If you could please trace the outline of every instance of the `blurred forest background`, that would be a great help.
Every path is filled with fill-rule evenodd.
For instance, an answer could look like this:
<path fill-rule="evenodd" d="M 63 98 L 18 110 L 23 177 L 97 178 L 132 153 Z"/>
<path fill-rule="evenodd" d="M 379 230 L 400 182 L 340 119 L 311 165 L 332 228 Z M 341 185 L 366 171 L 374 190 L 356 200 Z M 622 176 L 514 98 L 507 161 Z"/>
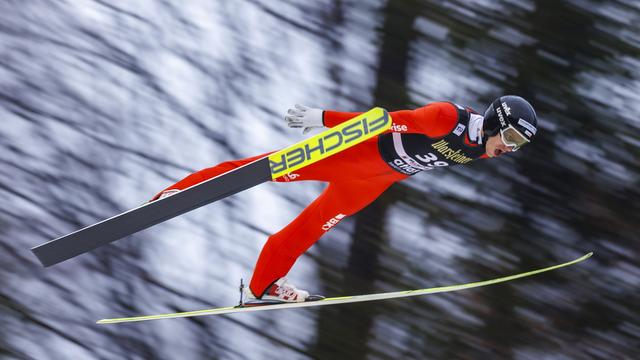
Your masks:
<path fill-rule="evenodd" d="M 104 1 L 4 0 L 0 6 L 0 359 L 633 359 L 640 349 L 640 281 L 638 227 L 640 220 L 640 1 L 516 0 L 489 1 L 351 0 Z M 392 110 L 416 108 L 432 101 L 454 101 L 481 111 L 500 94 L 517 94 L 529 99 L 538 112 L 540 128 L 535 142 L 516 154 L 471 165 L 421 174 L 394 186 L 364 211 L 346 220 L 320 240 L 294 267 L 289 278 L 300 287 L 331 296 L 414 289 L 482 280 L 553 265 L 595 251 L 594 257 L 580 265 L 503 285 L 416 298 L 320 308 L 103 326 L 94 324 L 100 318 L 192 310 L 236 304 L 238 279 L 248 279 L 265 238 L 286 224 L 323 189 L 322 183 L 265 184 L 51 268 L 43 269 L 28 248 L 136 206 L 190 172 L 224 161 L 274 150 L 301 140 L 302 134 L 285 126 L 284 111 L 295 103 L 326 109 L 361 111 L 376 105 Z"/>

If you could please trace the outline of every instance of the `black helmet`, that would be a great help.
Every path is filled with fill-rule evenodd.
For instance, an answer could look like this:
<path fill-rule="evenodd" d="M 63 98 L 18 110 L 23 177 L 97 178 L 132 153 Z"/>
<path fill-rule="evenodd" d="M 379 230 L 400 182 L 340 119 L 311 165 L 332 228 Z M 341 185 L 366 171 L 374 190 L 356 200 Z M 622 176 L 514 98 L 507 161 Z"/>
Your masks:
<path fill-rule="evenodd" d="M 532 106 L 522 97 L 510 95 L 506 95 L 495 100 L 486 110 L 484 116 L 483 129 L 485 139 L 500 133 L 505 144 L 514 146 L 514 150 L 531 141 L 537 130 L 537 119 L 536 114 Z M 506 130 L 512 127 L 516 132 Z"/>

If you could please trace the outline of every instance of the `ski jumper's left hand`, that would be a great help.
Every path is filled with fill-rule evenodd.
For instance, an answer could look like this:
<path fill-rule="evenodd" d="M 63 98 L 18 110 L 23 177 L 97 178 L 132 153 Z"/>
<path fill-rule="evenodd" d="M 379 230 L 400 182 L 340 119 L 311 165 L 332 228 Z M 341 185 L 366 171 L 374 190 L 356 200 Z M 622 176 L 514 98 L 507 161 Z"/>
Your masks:
<path fill-rule="evenodd" d="M 323 110 L 315 108 L 311 108 L 303 105 L 296 104 L 294 108 L 290 108 L 287 112 L 285 119 L 287 122 L 289 127 L 294 128 L 304 128 L 303 133 L 304 134 L 315 128 L 320 128 L 324 127 L 323 118 Z"/>

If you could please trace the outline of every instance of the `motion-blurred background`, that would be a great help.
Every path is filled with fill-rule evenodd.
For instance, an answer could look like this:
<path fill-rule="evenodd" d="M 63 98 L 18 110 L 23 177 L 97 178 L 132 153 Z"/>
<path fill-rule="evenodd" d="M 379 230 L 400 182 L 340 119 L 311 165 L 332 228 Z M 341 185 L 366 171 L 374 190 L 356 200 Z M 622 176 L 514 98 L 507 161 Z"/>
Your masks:
<path fill-rule="evenodd" d="M 639 186 L 640 120 L 640 3 L 634 0 L 614 1 L 476 0 L 472 1 L 356 0 L 101 1 L 5 0 L 0 5 L 0 359 L 634 359 L 640 349 Z M 493 287 L 400 300 L 308 309 L 103 326 L 93 324 L 99 318 L 192 310 L 236 304 L 239 278 L 248 278 L 265 238 L 285 225 L 322 190 L 323 183 L 266 184 L 185 215 L 45 271 L 28 248 L 139 205 L 166 186 L 193 171 L 227 160 L 275 150 L 304 138 L 284 124 L 283 113 L 295 103 L 327 109 L 361 111 L 376 105 L 392 110 L 415 108 L 432 101 L 454 101 L 482 111 L 493 98 L 508 93 L 528 98 L 539 113 L 540 129 L 535 143 L 510 156 L 466 166 L 420 174 L 394 187 L 360 214 L 342 222 L 297 262 L 289 277 L 298 286 L 331 296 L 421 288 L 487 279 L 556 264 L 595 250 L 595 256 L 585 263 L 540 276 Z"/>

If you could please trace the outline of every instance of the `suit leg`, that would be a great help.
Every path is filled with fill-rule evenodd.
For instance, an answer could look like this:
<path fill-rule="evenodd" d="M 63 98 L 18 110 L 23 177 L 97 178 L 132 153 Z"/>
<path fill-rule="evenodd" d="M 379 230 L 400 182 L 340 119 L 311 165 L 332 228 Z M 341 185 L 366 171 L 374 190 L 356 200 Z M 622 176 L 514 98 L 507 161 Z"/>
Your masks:
<path fill-rule="evenodd" d="M 257 262 L 250 286 L 253 293 L 257 295 L 262 295 L 266 288 L 278 279 L 286 275 L 297 259 L 325 233 L 335 226 L 342 219 L 357 212 L 373 201 L 393 183 L 395 179 L 379 179 L 375 181 L 366 181 L 362 180 L 330 183 L 320 196 L 308 206 L 289 224 L 283 229 L 269 237 L 261 252 Z"/>

